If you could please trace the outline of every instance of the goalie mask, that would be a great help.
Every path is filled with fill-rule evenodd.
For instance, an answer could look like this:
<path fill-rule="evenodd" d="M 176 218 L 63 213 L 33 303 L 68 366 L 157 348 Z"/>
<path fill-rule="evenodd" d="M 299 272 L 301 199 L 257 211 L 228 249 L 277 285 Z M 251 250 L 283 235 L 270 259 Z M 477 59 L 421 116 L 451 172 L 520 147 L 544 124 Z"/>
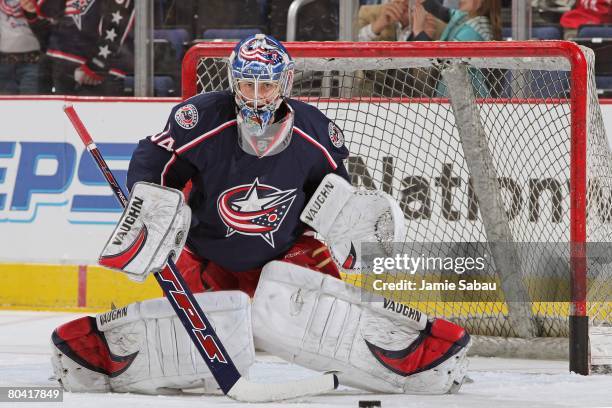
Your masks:
<path fill-rule="evenodd" d="M 285 149 L 291 141 L 294 113 L 290 106 L 283 99 L 289 96 L 293 81 L 294 63 L 284 47 L 274 38 L 260 33 L 243 39 L 236 47 L 229 58 L 228 72 L 231 90 L 234 94 L 238 110 L 237 119 L 240 146 L 247 153 L 261 157 L 277 154 Z"/>

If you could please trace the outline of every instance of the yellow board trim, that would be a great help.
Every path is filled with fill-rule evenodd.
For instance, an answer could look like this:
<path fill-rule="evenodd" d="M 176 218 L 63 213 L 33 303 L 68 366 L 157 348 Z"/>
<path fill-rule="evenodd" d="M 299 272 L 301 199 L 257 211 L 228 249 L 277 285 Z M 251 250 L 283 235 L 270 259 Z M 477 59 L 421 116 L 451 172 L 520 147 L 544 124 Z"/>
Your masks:
<path fill-rule="evenodd" d="M 411 300 L 394 298 L 393 293 L 383 292 L 377 292 L 376 295 L 383 296 L 409 306 L 431 316 L 439 316 L 461 318 L 486 317 L 496 317 L 508 315 L 508 308 L 505 302 L 497 301 L 482 301 L 478 302 L 463 300 L 465 301 L 432 301 L 417 299 Z M 534 316 L 554 317 L 567 318 L 570 314 L 571 306 L 570 302 L 552 302 L 540 301 L 531 303 L 532 312 Z M 612 317 L 612 301 L 606 299 L 602 301 L 593 301 L 587 302 L 587 314 L 590 318 L 602 321 L 609 321 Z M 362 275 L 341 273 L 342 280 L 358 287 L 363 287 Z"/>
<path fill-rule="evenodd" d="M 0 309 L 21 310 L 39 310 L 95 312 L 109 310 L 113 304 L 117 307 L 138 301 L 164 296 L 154 277 L 150 276 L 144 283 L 131 282 L 124 274 L 97 266 L 84 266 L 84 273 L 79 274 L 79 265 L 29 264 L 0 264 Z M 81 286 L 81 306 L 79 306 L 79 282 Z"/>
<path fill-rule="evenodd" d="M 0 309 L 13 310 L 37 310 L 79 312 L 100 312 L 109 310 L 114 305 L 118 307 L 135 302 L 164 296 L 153 275 L 143 283 L 132 282 L 124 274 L 98 266 L 61 265 L 45 264 L 0 264 Z M 501 302 L 483 302 L 476 304 L 469 302 L 431 302 L 417 300 L 407 304 L 431 316 L 460 316 L 473 315 L 476 309 L 479 315 L 497 316 L 507 314 L 507 306 Z M 569 316 L 569 302 L 534 302 L 532 306 L 534 315 L 555 316 Z M 591 317 L 607 320 L 612 314 L 612 302 L 589 302 L 588 307 Z M 360 280 L 353 275 L 344 275 L 343 279 L 359 286 Z M 81 290 L 81 306 L 79 306 L 79 286 Z"/>

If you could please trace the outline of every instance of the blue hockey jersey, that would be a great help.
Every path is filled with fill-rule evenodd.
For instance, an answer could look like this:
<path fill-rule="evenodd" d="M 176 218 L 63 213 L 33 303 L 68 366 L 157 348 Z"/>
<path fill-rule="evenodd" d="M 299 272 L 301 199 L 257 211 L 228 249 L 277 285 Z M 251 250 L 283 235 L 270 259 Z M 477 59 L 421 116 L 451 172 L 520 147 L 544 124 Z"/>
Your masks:
<path fill-rule="evenodd" d="M 303 232 L 306 226 L 299 220 L 300 213 L 325 175 L 334 172 L 349 180 L 343 161 L 348 155 L 341 132 L 333 122 L 313 106 L 296 100 L 288 100 L 295 113 L 293 133 L 289 146 L 280 153 L 262 158 L 244 152 L 239 145 L 235 106 L 232 93 L 216 92 L 194 96 L 173 108 L 164 131 L 140 141 L 131 159 L 128 172 L 128 189 L 137 181 L 145 181 L 182 189 L 189 180 L 193 183 L 188 199 L 193 215 L 187 246 L 198 255 L 232 271 L 243 271 L 262 266 L 266 263 L 283 255 Z"/>

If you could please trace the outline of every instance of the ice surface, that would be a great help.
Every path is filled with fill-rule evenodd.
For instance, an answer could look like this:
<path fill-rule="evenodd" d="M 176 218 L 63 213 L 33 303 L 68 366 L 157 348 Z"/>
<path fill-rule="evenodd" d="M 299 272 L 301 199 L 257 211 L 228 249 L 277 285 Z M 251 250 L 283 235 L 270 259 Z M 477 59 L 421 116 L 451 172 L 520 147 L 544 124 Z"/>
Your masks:
<path fill-rule="evenodd" d="M 595 376 L 584 377 L 567 372 L 567 361 L 518 360 L 491 358 L 471 358 L 469 375 L 475 382 L 464 385 L 459 394 L 439 396 L 375 395 L 348 388 L 343 388 L 331 394 L 294 401 L 274 404 L 240 404 L 222 396 L 148 396 L 132 394 L 78 394 L 64 393 L 64 403 L 0 403 L 0 407 L 33 408 L 61 407 L 66 408 L 131 407 L 150 408 L 267 407 L 313 408 L 334 407 L 358 407 L 358 400 L 382 400 L 382 408 L 397 407 L 438 407 L 442 408 L 463 407 L 475 408 L 538 407 L 612 407 L 612 376 Z M 55 386 L 49 379 L 51 375 L 49 339 L 52 331 L 55 327 L 81 315 L 64 313 L 0 311 L 0 386 Z M 260 355 L 251 372 L 252 380 L 262 382 L 278 382 L 305 377 L 316 374 L 305 369 L 285 363 L 271 355 Z"/>

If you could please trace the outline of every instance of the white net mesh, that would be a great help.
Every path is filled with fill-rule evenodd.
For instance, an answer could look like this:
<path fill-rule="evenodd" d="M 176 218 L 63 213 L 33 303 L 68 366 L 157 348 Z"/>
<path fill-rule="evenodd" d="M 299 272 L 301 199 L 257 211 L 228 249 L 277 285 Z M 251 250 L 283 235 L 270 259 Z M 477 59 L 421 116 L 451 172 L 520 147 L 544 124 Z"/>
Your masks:
<path fill-rule="evenodd" d="M 438 59 L 386 57 L 374 58 L 296 58 L 296 74 L 292 96 L 313 103 L 342 129 L 351 155 L 346 163 L 354 185 L 387 192 L 397 199 L 404 213 L 407 227 L 406 248 L 413 242 L 446 243 L 439 256 L 485 254 L 493 265 L 483 280 L 500 284 L 496 291 L 475 296 L 465 292 L 442 292 L 416 296 L 408 291 L 384 294 L 413 305 L 431 315 L 444 316 L 465 325 L 473 334 L 507 337 L 525 337 L 512 319 L 513 309 L 508 303 L 520 297 L 518 293 L 505 293 L 504 288 L 520 286 L 529 300 L 529 307 L 514 318 L 529 318 L 537 337 L 567 337 L 571 281 L 569 261 L 571 187 L 570 172 L 573 107 L 571 99 L 570 64 L 567 59 L 539 56 L 535 45 L 532 57 L 446 58 L 442 49 Z M 459 134 L 456 115 L 447 98 L 456 84 L 448 83 L 441 71 L 459 64 L 467 68 L 484 137 L 483 142 L 494 166 L 488 174 L 495 174 L 511 242 L 529 244 L 518 247 L 512 268 L 518 270 L 518 281 L 508 285 L 497 270 L 500 264 L 491 253 L 491 234 L 483 221 L 482 212 L 494 198 L 478 196 L 478 181 L 473 178 L 474 165 L 466 161 L 465 142 Z M 588 62 L 588 120 L 579 126 L 587 126 L 587 242 L 602 243 L 598 248 L 606 254 L 612 231 L 612 163 L 594 85 L 592 53 L 584 49 Z M 612 321 L 612 257 L 608 255 L 588 260 L 588 315 L 594 325 L 609 325 Z M 227 89 L 226 58 L 199 58 L 194 79 L 199 93 Z M 368 286 L 362 275 L 346 275 L 348 282 Z M 441 281 L 449 276 L 430 271 L 428 279 Z M 387 281 L 402 279 L 401 273 L 390 272 Z"/>

